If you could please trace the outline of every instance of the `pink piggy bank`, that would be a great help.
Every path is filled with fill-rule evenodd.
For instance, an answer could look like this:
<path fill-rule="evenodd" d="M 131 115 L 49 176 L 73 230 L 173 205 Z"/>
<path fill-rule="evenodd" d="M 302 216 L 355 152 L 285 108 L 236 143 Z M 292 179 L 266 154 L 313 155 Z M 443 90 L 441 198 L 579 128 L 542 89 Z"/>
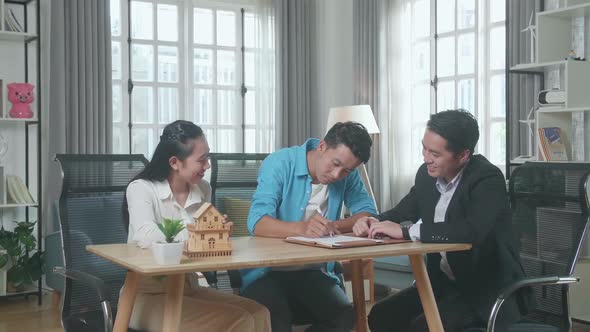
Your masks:
<path fill-rule="evenodd" d="M 9 112 L 10 117 L 15 118 L 33 118 L 33 113 L 31 109 L 30 104 L 34 99 L 33 91 L 34 85 L 27 83 L 11 83 L 7 85 L 8 91 L 8 100 L 12 103 L 12 107 Z"/>

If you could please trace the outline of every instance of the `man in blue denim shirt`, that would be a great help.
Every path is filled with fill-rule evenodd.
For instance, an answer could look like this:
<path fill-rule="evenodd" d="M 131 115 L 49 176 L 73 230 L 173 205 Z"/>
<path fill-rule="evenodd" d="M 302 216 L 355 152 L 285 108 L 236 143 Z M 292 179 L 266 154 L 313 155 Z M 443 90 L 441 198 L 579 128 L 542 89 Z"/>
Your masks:
<path fill-rule="evenodd" d="M 356 168 L 369 160 L 372 141 L 365 128 L 357 122 L 336 123 L 328 132 L 323 140 L 309 139 L 302 145 L 280 150 L 267 157 L 263 163 L 259 172 L 257 189 L 253 197 L 247 223 L 249 231 L 255 236 L 282 238 L 293 236 L 319 237 L 337 233 L 350 232 L 357 219 L 376 213 L 373 201 L 367 193 Z M 243 280 L 242 295 L 255 300 L 264 305 L 270 310 L 272 328 L 274 332 L 290 331 L 293 323 L 301 322 L 312 325 L 308 331 L 350 331 L 354 325 L 354 316 L 353 308 L 333 272 L 333 263 L 275 268 L 241 270 Z M 352 215 L 345 219 L 339 219 L 343 205 L 347 206 Z"/>

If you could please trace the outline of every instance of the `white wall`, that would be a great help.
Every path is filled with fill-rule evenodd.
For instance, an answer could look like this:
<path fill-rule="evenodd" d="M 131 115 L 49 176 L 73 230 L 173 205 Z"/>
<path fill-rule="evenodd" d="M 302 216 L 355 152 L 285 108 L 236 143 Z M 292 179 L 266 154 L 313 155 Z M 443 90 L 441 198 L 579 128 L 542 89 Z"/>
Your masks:
<path fill-rule="evenodd" d="M 326 123 L 330 107 L 349 105 L 353 104 L 354 97 L 353 82 L 353 35 L 352 24 L 353 19 L 352 12 L 353 0 L 322 0 L 316 1 L 317 11 L 317 47 L 316 52 L 318 68 L 317 74 L 317 83 L 318 89 L 314 107 L 314 111 L 311 132 L 313 137 L 323 137 L 326 131 Z"/>

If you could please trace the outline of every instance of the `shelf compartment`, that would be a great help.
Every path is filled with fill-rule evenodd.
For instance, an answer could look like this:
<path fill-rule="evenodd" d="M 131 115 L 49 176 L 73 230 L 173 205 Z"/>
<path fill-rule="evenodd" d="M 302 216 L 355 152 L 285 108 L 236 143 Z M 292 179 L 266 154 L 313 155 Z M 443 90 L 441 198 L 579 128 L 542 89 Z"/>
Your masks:
<path fill-rule="evenodd" d="M 575 142 L 572 142 L 574 132 L 574 116 L 580 113 L 584 113 L 584 118 L 590 117 L 590 112 L 582 110 L 583 111 L 573 111 L 572 109 L 558 108 L 548 108 L 544 109 L 539 109 L 536 115 L 535 138 L 537 142 L 537 146 L 539 146 L 539 138 L 537 130 L 538 128 L 549 127 L 560 127 L 563 141 L 566 147 L 567 154 L 570 161 L 585 162 L 581 160 L 575 160 L 574 155 L 574 151 L 572 148 L 572 143 L 575 145 Z M 576 151 L 579 149 L 584 149 L 583 152 L 584 160 L 588 160 L 590 156 L 589 146 L 587 140 L 575 150 L 576 154 L 582 154 L 582 151 Z M 536 154 L 538 160 L 542 160 L 537 149 Z M 553 163 L 558 161 L 549 161 Z M 584 124 L 584 128 L 586 128 L 586 124 Z"/>
<path fill-rule="evenodd" d="M 541 12 L 537 13 L 536 19 L 537 33 L 537 40 L 536 51 L 538 62 L 551 62 L 565 59 L 568 55 L 571 45 L 571 20 L 576 17 L 590 16 L 590 4 L 586 3 L 565 8 Z"/>

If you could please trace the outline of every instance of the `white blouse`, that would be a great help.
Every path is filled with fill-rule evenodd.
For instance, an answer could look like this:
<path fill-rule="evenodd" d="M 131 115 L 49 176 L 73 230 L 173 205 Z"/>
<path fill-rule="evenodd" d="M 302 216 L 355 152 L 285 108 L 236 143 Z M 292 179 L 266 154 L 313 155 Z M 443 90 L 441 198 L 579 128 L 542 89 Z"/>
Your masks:
<path fill-rule="evenodd" d="M 192 216 L 204 202 L 209 202 L 211 199 L 211 188 L 208 182 L 204 180 L 192 187 L 184 207 L 180 206 L 173 195 L 169 184 L 167 180 L 161 181 L 135 180 L 129 184 L 126 193 L 129 215 L 129 226 L 128 243 L 136 243 L 142 248 L 146 248 L 150 247 L 152 242 L 165 241 L 165 237 L 156 225 L 167 218 L 181 219 L 185 225 L 193 222 Z M 185 229 L 175 237 L 175 240 L 182 241 L 188 239 L 188 231 Z"/>

